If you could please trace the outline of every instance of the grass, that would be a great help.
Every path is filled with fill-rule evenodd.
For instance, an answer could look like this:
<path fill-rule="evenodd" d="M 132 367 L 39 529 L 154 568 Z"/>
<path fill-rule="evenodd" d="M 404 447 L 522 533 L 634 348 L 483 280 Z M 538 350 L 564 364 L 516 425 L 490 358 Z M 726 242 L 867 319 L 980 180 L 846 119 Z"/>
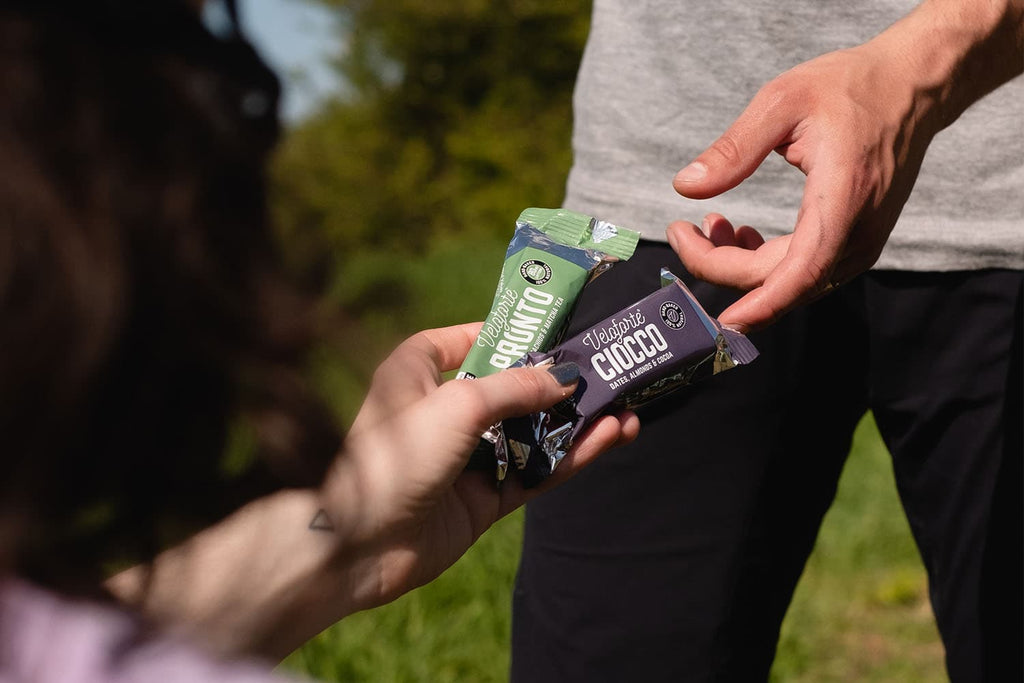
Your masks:
<path fill-rule="evenodd" d="M 315 638 L 286 661 L 285 666 L 324 681 L 391 683 L 425 681 L 436 683 L 463 682 L 484 683 L 507 679 L 511 589 L 521 540 L 522 515 L 517 513 L 498 523 L 451 569 L 432 583 L 382 608 L 354 615 Z"/>
<path fill-rule="evenodd" d="M 783 626 L 771 679 L 775 683 L 822 683 L 891 681 L 932 683 L 946 680 L 943 652 L 928 604 L 926 579 L 896 493 L 888 455 L 870 414 L 860 424 L 838 491 Z M 496 525 L 450 570 L 430 584 L 382 608 L 354 615 L 316 637 L 282 664 L 284 669 L 326 681 L 379 683 L 448 682 L 488 683 L 508 680 L 511 590 L 521 542 L 522 515 L 517 512 Z M 489 305 L 505 245 L 443 242 L 426 254 L 396 258 L 394 254 L 362 254 L 346 272 L 347 305 L 361 312 L 357 338 L 366 341 L 345 360 L 327 354 L 320 362 L 322 388 L 333 396 L 342 413 L 351 416 L 372 367 L 396 341 L 417 328 L 481 318 Z M 393 298 L 385 302 L 380 291 Z"/>
<path fill-rule="evenodd" d="M 870 414 L 859 425 L 834 503 L 826 518 L 782 628 L 772 681 L 791 683 L 873 682 L 930 683 L 948 680 L 943 662 L 944 653 L 929 605 L 926 576 L 895 490 L 889 457 Z"/>

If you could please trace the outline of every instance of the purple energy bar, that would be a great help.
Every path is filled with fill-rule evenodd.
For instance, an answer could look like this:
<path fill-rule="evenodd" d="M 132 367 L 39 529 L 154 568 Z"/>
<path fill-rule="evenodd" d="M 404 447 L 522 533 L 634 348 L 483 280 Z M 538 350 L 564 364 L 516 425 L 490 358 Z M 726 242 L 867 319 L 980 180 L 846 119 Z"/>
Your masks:
<path fill-rule="evenodd" d="M 551 473 L 564 456 L 579 433 L 597 417 L 611 410 L 635 407 L 697 380 L 754 360 L 759 352 L 744 335 L 721 327 L 718 322 L 707 314 L 687 287 L 666 269 L 662 269 L 663 288 L 566 341 L 551 351 L 526 354 L 517 364 L 534 366 L 572 361 L 580 367 L 581 377 L 575 394 L 546 411 L 503 421 L 504 437 L 498 442 L 499 458 L 503 456 L 519 470 L 525 487 L 535 486 Z"/>

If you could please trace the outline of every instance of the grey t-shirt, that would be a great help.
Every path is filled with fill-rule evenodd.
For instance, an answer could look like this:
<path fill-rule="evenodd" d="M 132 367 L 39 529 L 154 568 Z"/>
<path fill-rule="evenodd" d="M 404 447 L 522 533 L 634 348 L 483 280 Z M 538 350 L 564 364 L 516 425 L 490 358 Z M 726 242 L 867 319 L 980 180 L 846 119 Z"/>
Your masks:
<path fill-rule="evenodd" d="M 716 198 L 696 202 L 678 196 L 670 185 L 674 174 L 716 139 L 735 119 L 763 84 L 795 65 L 832 50 L 864 43 L 910 11 L 917 3 L 911 0 L 719 0 L 707 3 L 682 0 L 595 0 L 592 27 L 575 90 L 574 164 L 568 180 L 566 206 L 641 231 L 646 239 L 664 240 L 664 228 L 671 220 L 684 219 L 699 223 L 704 214 L 716 210 L 737 224 L 751 224 L 768 237 L 791 232 L 801 199 L 804 176 L 775 153 L 742 185 Z M 954 270 L 993 267 L 1024 268 L 1024 78 L 1019 77 L 979 101 L 932 141 L 913 192 L 876 267 L 912 270 Z"/>

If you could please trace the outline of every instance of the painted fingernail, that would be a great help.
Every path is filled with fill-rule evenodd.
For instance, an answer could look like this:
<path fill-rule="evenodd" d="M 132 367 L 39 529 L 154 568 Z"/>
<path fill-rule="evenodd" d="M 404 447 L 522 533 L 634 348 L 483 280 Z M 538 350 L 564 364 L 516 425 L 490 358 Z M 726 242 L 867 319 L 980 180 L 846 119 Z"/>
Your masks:
<path fill-rule="evenodd" d="M 576 382 L 580 376 L 580 367 L 574 362 L 565 362 L 549 367 L 548 371 L 556 380 L 561 386 L 569 386 Z"/>
<path fill-rule="evenodd" d="M 699 182 L 704 179 L 707 174 L 707 168 L 702 162 L 694 162 L 689 165 L 678 172 L 675 178 L 676 182 L 689 183 Z"/>

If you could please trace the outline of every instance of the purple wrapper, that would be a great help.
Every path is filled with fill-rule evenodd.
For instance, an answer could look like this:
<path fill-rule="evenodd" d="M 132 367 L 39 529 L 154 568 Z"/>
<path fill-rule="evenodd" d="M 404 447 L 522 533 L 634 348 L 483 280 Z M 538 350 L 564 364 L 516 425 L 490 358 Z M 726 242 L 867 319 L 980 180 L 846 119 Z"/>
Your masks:
<path fill-rule="evenodd" d="M 722 328 L 718 322 L 707 314 L 687 287 L 664 268 L 661 277 L 670 284 L 570 339 L 551 351 L 527 354 L 518 364 L 535 366 L 573 361 L 580 367 L 581 377 L 575 394 L 547 411 L 503 421 L 503 437 L 496 447 L 520 473 L 526 486 L 535 486 L 554 470 L 581 431 L 597 417 L 612 410 L 635 407 L 697 380 L 754 360 L 759 352 L 743 334 Z"/>

